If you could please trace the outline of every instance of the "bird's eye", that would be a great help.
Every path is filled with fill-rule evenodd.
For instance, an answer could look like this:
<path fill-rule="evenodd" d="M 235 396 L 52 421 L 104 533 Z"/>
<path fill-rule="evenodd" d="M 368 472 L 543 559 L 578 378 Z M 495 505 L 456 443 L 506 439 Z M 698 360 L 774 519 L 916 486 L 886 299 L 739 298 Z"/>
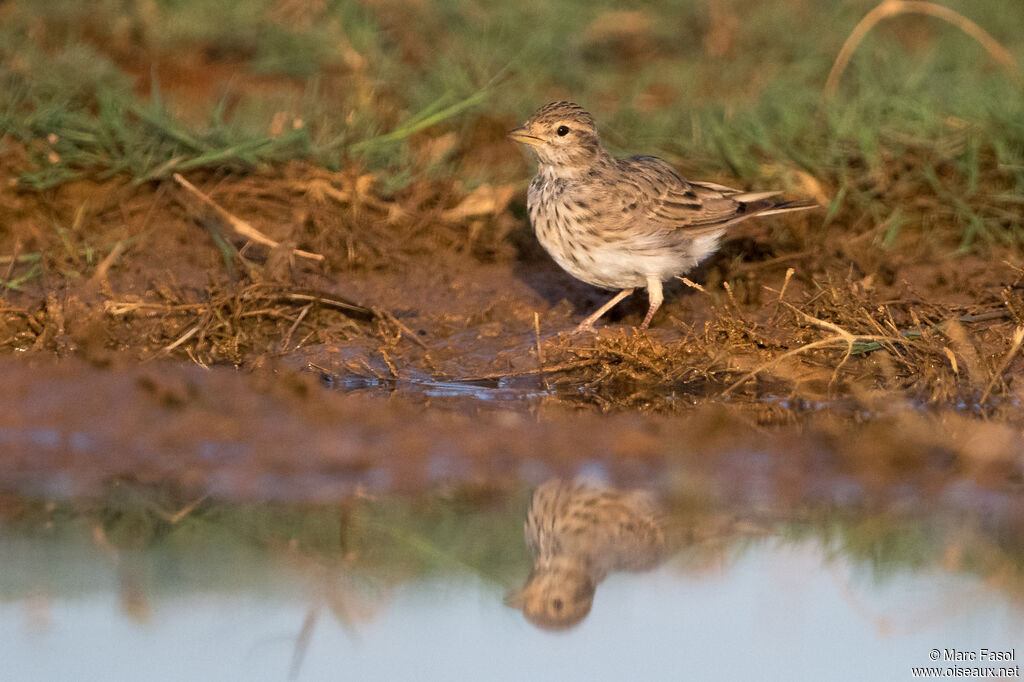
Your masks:
<path fill-rule="evenodd" d="M 563 136 L 567 135 L 570 130 L 567 126 L 563 125 L 557 128 L 556 132 L 558 136 Z"/>

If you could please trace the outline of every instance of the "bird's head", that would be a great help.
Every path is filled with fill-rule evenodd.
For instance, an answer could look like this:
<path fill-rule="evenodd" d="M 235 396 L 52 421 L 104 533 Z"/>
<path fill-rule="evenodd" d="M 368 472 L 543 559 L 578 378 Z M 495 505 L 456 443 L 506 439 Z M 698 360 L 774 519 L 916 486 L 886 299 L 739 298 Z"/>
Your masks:
<path fill-rule="evenodd" d="M 589 168 L 602 152 L 597 130 L 593 117 L 578 105 L 570 102 L 562 101 L 547 104 L 539 109 L 520 127 L 509 132 L 508 136 L 515 141 L 526 145 L 533 149 L 541 164 L 565 168 Z"/>
<path fill-rule="evenodd" d="M 534 570 L 525 587 L 508 595 L 505 600 L 506 605 L 522 610 L 527 619 L 535 625 L 547 630 L 563 630 L 578 624 L 590 612 L 597 584 L 595 577 L 581 564 L 567 558 L 552 565 Z"/>

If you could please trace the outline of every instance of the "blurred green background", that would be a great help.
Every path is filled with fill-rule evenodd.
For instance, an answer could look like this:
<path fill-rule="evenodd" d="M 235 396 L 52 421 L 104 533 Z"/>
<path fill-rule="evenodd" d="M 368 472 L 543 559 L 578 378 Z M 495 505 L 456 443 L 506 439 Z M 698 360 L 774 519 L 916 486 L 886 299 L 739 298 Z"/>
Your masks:
<path fill-rule="evenodd" d="M 774 180 L 832 202 L 829 220 L 845 205 L 889 224 L 888 243 L 906 222 L 922 223 L 905 198 L 928 195 L 943 207 L 931 227 L 953 226 L 959 246 L 1021 244 L 1020 216 L 1024 191 L 1024 92 L 1019 71 L 997 63 L 979 42 L 945 21 L 912 13 L 883 20 L 860 43 L 833 99 L 822 95 L 828 71 L 852 29 L 877 3 L 870 0 L 757 2 L 749 0 L 630 3 L 568 1 L 563 3 L 396 0 L 243 0 L 225 4 L 199 0 L 98 0 L 94 2 L 9 0 L 0 5 L 0 142 L 18 167 L 22 187 L 41 189 L 84 175 L 97 178 L 124 174 L 138 183 L 199 167 L 251 169 L 302 159 L 333 169 L 355 164 L 380 176 L 387 191 L 422 178 L 456 178 L 466 186 L 527 181 L 527 165 L 503 133 L 550 99 L 572 98 L 595 113 L 607 145 L 615 152 L 660 154 L 689 174 L 707 174 L 746 185 Z M 1020 62 L 1024 55 L 1024 2 L 943 2 L 983 27 Z"/>

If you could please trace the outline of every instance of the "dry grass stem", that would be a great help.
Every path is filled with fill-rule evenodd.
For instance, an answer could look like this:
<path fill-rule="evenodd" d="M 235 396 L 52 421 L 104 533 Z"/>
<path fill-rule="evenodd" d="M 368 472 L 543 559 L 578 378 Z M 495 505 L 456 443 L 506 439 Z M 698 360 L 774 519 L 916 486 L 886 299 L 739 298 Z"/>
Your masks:
<path fill-rule="evenodd" d="M 538 371 L 544 382 L 544 389 L 550 393 L 551 389 L 547 376 L 544 371 L 544 356 L 541 342 L 539 322 L 539 313 L 534 310 L 534 321 L 535 341 L 538 364 Z"/>
<path fill-rule="evenodd" d="M 473 376 L 452 378 L 451 380 L 464 382 L 481 381 L 543 374 L 547 375 L 578 370 L 603 363 L 600 358 L 595 357 L 544 366 L 543 370 L 539 368 L 489 373 Z"/>
<path fill-rule="evenodd" d="M 161 511 L 157 512 L 172 525 L 176 525 L 183 519 L 190 514 L 201 504 L 209 498 L 210 494 L 204 494 L 186 505 L 178 511 L 170 514 Z"/>
<path fill-rule="evenodd" d="M 202 327 L 202 324 L 197 324 L 184 333 L 176 340 L 159 351 L 154 357 L 170 354 L 174 350 L 186 342 L 200 331 Z"/>
<path fill-rule="evenodd" d="M 984 405 L 993 387 L 1011 361 L 1014 355 L 1021 349 L 1022 343 L 1024 343 L 1024 327 L 1017 327 L 1010 348 L 1004 357 L 998 368 L 994 371 L 983 392 L 979 402 Z"/>
<path fill-rule="evenodd" d="M 19 259 L 21 244 L 20 240 L 15 240 L 13 254 L 5 259 L 0 259 L 0 263 L 7 259 L 8 265 L 5 272 L 0 278 L 0 282 L 6 282 L 10 280 L 15 266 Z"/>
<path fill-rule="evenodd" d="M 789 267 L 786 271 L 784 281 L 782 286 L 780 289 L 778 297 L 778 302 L 782 302 L 784 295 L 792 277 L 795 273 L 795 268 Z"/>
<path fill-rule="evenodd" d="M 170 305 L 131 300 L 109 300 L 104 302 L 104 312 L 109 315 L 120 316 L 142 312 L 151 315 L 163 315 L 176 312 L 195 312 L 205 310 L 209 307 L 202 303 Z"/>
<path fill-rule="evenodd" d="M 296 639 L 289 668 L 288 680 L 298 679 L 305 656 L 319 617 L 320 609 L 316 606 L 310 606 L 303 621 L 300 631 Z"/>
<path fill-rule="evenodd" d="M 214 212 L 221 222 L 227 225 L 237 234 L 249 240 L 271 248 L 279 247 L 280 243 L 270 238 L 245 221 L 235 216 L 215 202 L 179 174 L 175 173 L 172 178 L 193 197 L 206 207 Z M 319 262 L 324 261 L 324 256 L 299 249 L 293 249 L 292 253 L 296 256 Z"/>
<path fill-rule="evenodd" d="M 814 317 L 800 310 L 788 303 L 782 302 L 788 307 L 811 324 L 835 333 L 835 335 L 794 348 L 762 364 L 730 385 L 720 394 L 723 398 L 741 385 L 766 370 L 789 358 L 815 349 L 842 346 L 846 346 L 846 352 L 834 369 L 830 383 L 834 383 L 839 371 L 850 358 L 857 343 L 876 343 L 893 351 L 896 344 L 909 344 L 910 340 L 901 335 L 856 335 L 831 322 Z"/>
<path fill-rule="evenodd" d="M 381 356 L 388 368 L 391 375 L 395 380 L 400 379 L 400 377 L 396 367 L 388 354 L 383 348 L 379 350 Z"/>
<path fill-rule="evenodd" d="M 999 63 L 1016 79 L 1020 80 L 1020 74 L 1013 54 L 992 37 L 989 33 L 972 21 L 956 11 L 938 4 L 921 0 L 884 0 L 867 14 L 855 27 L 843 45 L 834 62 L 826 81 L 824 92 L 827 97 L 833 97 L 838 90 L 840 80 L 857 48 L 870 31 L 884 19 L 903 14 L 921 14 L 941 19 L 955 26 L 973 38 Z"/>
<path fill-rule="evenodd" d="M 954 353 L 948 347 L 944 347 L 943 350 L 944 354 L 946 355 L 950 362 L 951 368 L 955 375 L 959 375 L 959 370 L 957 361 Z"/>
<path fill-rule="evenodd" d="M 282 342 L 280 347 L 282 351 L 286 351 L 290 345 L 292 336 L 312 307 L 314 303 L 310 302 L 304 306 L 287 332 Z"/>
<path fill-rule="evenodd" d="M 687 286 L 702 292 L 707 293 L 706 289 L 701 285 L 685 277 L 677 276 L 677 280 L 678 279 L 683 282 Z"/>
<path fill-rule="evenodd" d="M 107 278 L 109 270 L 118 259 L 123 255 L 127 248 L 128 244 L 128 240 L 119 240 L 114 246 L 108 254 L 99 263 L 90 279 L 90 283 L 97 283 L 101 282 Z"/>
<path fill-rule="evenodd" d="M 538 361 L 541 371 L 543 371 L 544 357 L 540 338 L 539 319 L 539 313 L 535 311 L 534 314 L 534 325 L 536 349 Z"/>
<path fill-rule="evenodd" d="M 305 302 L 314 303 L 335 309 L 362 320 L 368 321 L 381 315 L 378 311 L 334 296 L 329 296 L 317 293 L 297 292 L 283 292 L 275 296 L 280 300 L 285 300 L 291 302 Z"/>
<path fill-rule="evenodd" d="M 372 311 L 376 316 L 392 324 L 396 327 L 410 340 L 422 348 L 426 349 L 427 345 L 406 325 L 399 320 L 391 313 L 385 310 L 374 308 Z"/>

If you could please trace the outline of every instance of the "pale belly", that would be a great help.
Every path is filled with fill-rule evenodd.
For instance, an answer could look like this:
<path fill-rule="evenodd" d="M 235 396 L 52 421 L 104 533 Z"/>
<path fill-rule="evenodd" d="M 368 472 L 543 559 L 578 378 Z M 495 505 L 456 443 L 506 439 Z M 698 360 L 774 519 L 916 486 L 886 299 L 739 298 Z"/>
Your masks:
<path fill-rule="evenodd" d="M 670 232 L 623 234 L 613 240 L 604 240 L 584 231 L 570 231 L 559 229 L 544 216 L 538 216 L 534 229 L 540 243 L 560 266 L 574 277 L 595 286 L 610 289 L 625 289 L 645 286 L 650 278 L 665 281 L 687 272 L 716 250 L 719 239 L 724 231 L 692 237 Z"/>

